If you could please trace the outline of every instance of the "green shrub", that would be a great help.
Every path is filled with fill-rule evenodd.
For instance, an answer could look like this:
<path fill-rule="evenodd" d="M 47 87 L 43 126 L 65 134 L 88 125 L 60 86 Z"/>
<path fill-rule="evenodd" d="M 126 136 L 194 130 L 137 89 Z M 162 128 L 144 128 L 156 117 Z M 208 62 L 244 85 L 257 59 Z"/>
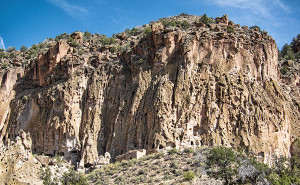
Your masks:
<path fill-rule="evenodd" d="M 58 185 L 58 181 L 59 181 L 58 179 L 53 177 L 51 170 L 47 167 L 46 169 L 41 169 L 39 173 L 39 176 L 41 180 L 42 180 L 44 185 Z"/>
<path fill-rule="evenodd" d="M 82 55 L 84 52 L 83 50 L 78 50 L 78 55 Z"/>
<path fill-rule="evenodd" d="M 190 23 L 188 21 L 184 20 L 183 22 L 180 22 L 180 27 L 184 28 L 182 29 L 186 29 L 190 28 Z"/>
<path fill-rule="evenodd" d="M 172 154 L 177 154 L 178 152 L 179 151 L 175 148 L 173 148 L 167 151 L 169 152 L 167 153 Z"/>
<path fill-rule="evenodd" d="M 161 153 L 156 153 L 154 156 L 155 159 L 159 159 L 164 156 L 164 153 L 160 152 Z"/>
<path fill-rule="evenodd" d="M 209 176 L 210 175 L 216 178 L 223 178 L 227 185 L 232 179 L 232 178 L 236 173 L 236 169 L 232 168 L 236 160 L 236 156 L 234 152 L 231 148 L 221 147 L 217 147 L 212 149 L 211 149 L 207 158 L 207 164 L 208 166 L 217 167 L 217 171 L 209 172 Z"/>
<path fill-rule="evenodd" d="M 212 19 L 206 16 L 208 15 L 204 14 L 200 19 L 200 21 L 207 25 L 210 25 L 208 24 L 212 23 Z"/>
<path fill-rule="evenodd" d="M 195 177 L 195 173 L 194 172 L 190 170 L 191 171 L 185 172 L 184 172 L 183 176 L 185 181 L 192 181 Z"/>
<path fill-rule="evenodd" d="M 174 176 L 168 173 L 164 175 L 163 179 L 166 180 L 173 179 L 174 177 Z"/>
<path fill-rule="evenodd" d="M 83 176 L 83 175 L 77 173 L 73 170 L 69 170 L 69 172 L 63 174 L 61 178 L 61 183 L 64 185 L 86 185 L 88 184 L 86 180 Z"/>
<path fill-rule="evenodd" d="M 66 162 L 63 158 L 63 156 L 57 156 L 52 158 L 55 159 L 57 163 L 57 164 L 61 164 L 65 162 Z"/>
<path fill-rule="evenodd" d="M 139 66 L 140 65 L 144 63 L 144 61 L 141 57 L 138 61 Z"/>
<path fill-rule="evenodd" d="M 9 58 L 15 58 L 16 56 L 14 52 L 12 52 L 9 54 Z"/>
<path fill-rule="evenodd" d="M 75 48 L 79 47 L 79 43 L 75 41 L 72 41 L 70 45 Z"/>
<path fill-rule="evenodd" d="M 126 45 L 119 46 L 118 50 L 122 52 L 125 52 L 131 49 L 130 44 L 126 44 Z"/>
<path fill-rule="evenodd" d="M 300 158 L 298 156 L 294 156 L 290 158 L 291 169 L 293 174 L 296 176 L 300 177 Z"/>
<path fill-rule="evenodd" d="M 178 21 L 172 20 L 165 18 L 164 18 L 160 19 L 160 20 L 164 26 L 165 27 L 170 27 L 174 26 L 173 27 L 177 26 L 181 28 L 186 29 L 190 28 L 190 26 L 191 26 L 189 22 L 185 20 L 183 21 Z"/>
<path fill-rule="evenodd" d="M 126 35 L 129 37 L 139 35 L 137 34 L 141 33 L 141 30 L 136 28 L 132 28 L 131 31 L 128 27 L 125 31 Z"/>
<path fill-rule="evenodd" d="M 189 16 L 189 14 L 187 13 L 182 13 L 178 16 Z"/>
<path fill-rule="evenodd" d="M 115 39 L 111 37 L 112 38 L 109 38 L 105 35 L 101 35 L 100 40 L 100 42 L 104 45 L 109 45 L 115 43 L 116 43 Z"/>
<path fill-rule="evenodd" d="M 50 44 L 49 42 L 46 47 L 49 48 L 52 46 L 51 42 Z"/>
<path fill-rule="evenodd" d="M 38 48 L 39 47 L 35 44 L 33 44 L 30 49 L 37 50 Z"/>
<path fill-rule="evenodd" d="M 190 154 L 193 153 L 194 153 L 194 149 L 190 147 L 186 147 L 188 148 L 184 148 L 183 152 L 186 153 Z"/>
<path fill-rule="evenodd" d="M 71 37 L 69 38 L 68 38 L 67 42 L 73 42 L 75 40 Z"/>
<path fill-rule="evenodd" d="M 7 50 L 7 52 L 11 52 L 15 51 L 15 47 L 11 47 L 11 45 Z"/>
<path fill-rule="evenodd" d="M 165 27 L 177 26 L 175 25 L 177 25 L 176 21 L 165 18 L 164 18 L 160 19 L 160 20 Z"/>
<path fill-rule="evenodd" d="M 261 32 L 261 28 L 259 26 L 255 25 L 253 26 L 251 26 L 250 29 L 254 29 L 257 28 L 259 32 Z"/>
<path fill-rule="evenodd" d="M 144 34 L 147 35 L 151 33 L 152 31 L 153 30 L 149 27 L 148 27 L 144 29 Z"/>
<path fill-rule="evenodd" d="M 129 160 L 127 164 L 128 167 L 135 165 L 138 161 L 136 158 L 132 158 L 134 159 Z"/>
<path fill-rule="evenodd" d="M 285 75 L 288 71 L 288 67 L 286 65 L 282 65 L 284 66 L 280 69 L 281 74 Z"/>
<path fill-rule="evenodd" d="M 227 33 L 234 33 L 234 27 L 232 26 L 228 26 L 227 29 Z"/>
<path fill-rule="evenodd" d="M 175 169 L 179 168 L 180 164 L 178 161 L 174 160 L 173 162 L 172 160 L 170 167 L 175 168 Z"/>
<path fill-rule="evenodd" d="M 114 46 L 110 48 L 110 52 L 115 53 L 117 52 L 117 48 Z"/>
<path fill-rule="evenodd" d="M 289 165 L 289 167 L 286 167 L 287 162 L 286 158 L 282 157 L 278 158 L 276 158 L 274 162 L 275 162 L 273 169 L 269 169 L 269 171 L 264 170 L 264 174 L 266 174 L 268 179 L 272 184 L 279 185 L 283 184 L 284 185 L 296 184 L 300 184 L 300 177 L 299 179 L 300 173 L 300 160 L 298 157 L 294 157 L 290 158 Z"/>
<path fill-rule="evenodd" d="M 89 41 L 91 38 L 92 34 L 89 32 L 85 31 L 83 37 L 84 41 Z"/>
<path fill-rule="evenodd" d="M 1 69 L 6 69 L 10 67 L 10 64 L 8 63 L 3 63 L 1 67 Z"/>
<path fill-rule="evenodd" d="M 38 55 L 38 51 L 33 49 L 31 50 L 30 51 L 30 57 L 33 58 L 37 57 Z"/>
<path fill-rule="evenodd" d="M 57 42 L 63 39 L 68 39 L 69 37 L 70 36 L 66 33 L 64 33 L 55 37 L 55 41 L 57 41 Z"/>
<path fill-rule="evenodd" d="M 21 46 L 20 49 L 21 52 L 25 52 L 27 49 L 27 47 L 25 46 Z"/>
<path fill-rule="evenodd" d="M 296 56 L 295 58 L 295 54 L 292 49 L 290 45 L 286 44 L 285 44 L 282 49 L 281 52 L 281 56 L 286 59 L 289 60 L 295 60 Z"/>

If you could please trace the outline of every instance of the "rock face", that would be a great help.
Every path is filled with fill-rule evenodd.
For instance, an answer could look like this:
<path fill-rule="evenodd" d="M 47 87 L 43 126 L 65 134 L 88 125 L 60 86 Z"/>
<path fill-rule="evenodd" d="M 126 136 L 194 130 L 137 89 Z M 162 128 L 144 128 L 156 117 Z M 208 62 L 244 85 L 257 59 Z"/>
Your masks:
<path fill-rule="evenodd" d="M 20 130 L 19 135 L 16 139 L 16 142 L 9 142 L 7 146 L 0 145 L 0 184 L 8 184 L 12 185 L 14 184 L 18 185 L 33 184 L 42 184 L 42 182 L 38 176 L 38 174 L 41 164 L 32 156 L 31 149 L 31 142 L 30 135 L 25 133 L 23 130 Z"/>
<path fill-rule="evenodd" d="M 64 41 L 59 42 L 31 64 L 30 68 L 20 72 L 19 79 L 12 75 L 12 70 L 2 73 L 0 122 L 1 138 L 5 141 L 16 136 L 20 129 L 30 133 L 32 141 L 32 152 L 54 156 L 61 155 L 74 163 L 78 162 L 87 167 L 93 165 L 100 155 L 109 152 L 113 158 L 134 149 L 154 149 L 168 147 L 203 146 L 215 146 L 222 145 L 236 148 L 241 147 L 260 156 L 267 162 L 275 155 L 290 156 L 289 150 L 292 140 L 297 134 L 291 135 L 292 130 L 299 121 L 299 104 L 295 104 L 290 95 L 286 94 L 278 80 L 277 58 L 278 52 L 275 42 L 270 36 L 229 23 L 234 27 L 234 33 L 227 33 L 228 16 L 219 19 L 219 23 L 197 27 L 198 16 L 177 17 L 169 19 L 185 20 L 192 26 L 187 29 L 177 27 L 168 27 L 160 21 L 151 24 L 152 33 L 148 35 L 143 34 L 118 40 L 119 43 L 130 42 L 130 49 L 114 54 L 109 47 L 97 47 L 88 42 L 83 44 L 92 51 L 99 49 L 101 54 L 91 56 L 91 51 L 81 56 L 73 53 L 74 48 Z"/>

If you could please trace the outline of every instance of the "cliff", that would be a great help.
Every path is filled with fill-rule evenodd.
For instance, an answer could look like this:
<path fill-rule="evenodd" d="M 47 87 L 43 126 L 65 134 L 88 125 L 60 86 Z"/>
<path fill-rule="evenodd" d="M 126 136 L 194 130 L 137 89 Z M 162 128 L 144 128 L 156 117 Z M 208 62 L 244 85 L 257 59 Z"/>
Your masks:
<path fill-rule="evenodd" d="M 205 25 L 199 16 L 181 15 L 160 20 L 119 34 L 114 38 L 107 38 L 101 35 L 88 35 L 76 32 L 56 41 L 51 41 L 49 47 L 36 58 L 26 59 L 27 64 L 18 65 L 25 58 L 14 60 L 13 67 L 1 71 L 0 123 L 1 139 L 4 143 L 16 137 L 20 128 L 31 135 L 33 153 L 55 156 L 60 155 L 76 164 L 87 167 L 93 165 L 100 155 L 109 152 L 113 158 L 132 149 L 159 149 L 169 147 L 226 146 L 248 150 L 261 157 L 265 162 L 269 162 L 276 155 L 290 156 L 290 145 L 299 135 L 299 102 L 296 97 L 287 93 L 285 85 L 280 82 L 278 74 L 278 50 L 275 42 L 267 33 L 236 24 L 228 20 L 227 16 L 213 20 Z"/>

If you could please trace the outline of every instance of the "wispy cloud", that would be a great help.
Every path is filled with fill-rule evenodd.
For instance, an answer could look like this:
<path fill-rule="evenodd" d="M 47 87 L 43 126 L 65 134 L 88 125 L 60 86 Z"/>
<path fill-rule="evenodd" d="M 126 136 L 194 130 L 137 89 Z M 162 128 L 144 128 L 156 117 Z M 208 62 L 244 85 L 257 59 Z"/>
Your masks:
<path fill-rule="evenodd" d="M 235 8 L 245 10 L 247 10 L 252 13 L 258 15 L 260 15 L 267 18 L 271 18 L 272 16 L 273 10 L 276 9 L 282 11 L 289 12 L 289 8 L 280 0 L 212 0 L 210 1 L 219 6 L 231 8 Z"/>
<path fill-rule="evenodd" d="M 86 13 L 88 12 L 86 8 L 76 5 L 75 5 L 71 3 L 66 0 L 46 0 L 49 2 L 58 7 L 62 9 L 70 15 L 70 16 L 74 17 L 78 17 L 78 16 L 82 17 L 88 14 Z"/>
<path fill-rule="evenodd" d="M 0 37 L 0 49 L 4 49 L 5 51 L 5 45 L 2 37 Z"/>

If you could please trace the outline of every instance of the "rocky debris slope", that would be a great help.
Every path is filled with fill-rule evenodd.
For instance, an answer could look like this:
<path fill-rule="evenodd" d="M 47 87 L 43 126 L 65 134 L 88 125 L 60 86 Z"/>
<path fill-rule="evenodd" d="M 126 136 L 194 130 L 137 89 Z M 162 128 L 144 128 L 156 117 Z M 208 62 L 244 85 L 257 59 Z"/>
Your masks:
<path fill-rule="evenodd" d="M 9 142 L 7 146 L 0 145 L 0 184 L 8 184 L 12 185 L 15 184 L 19 185 L 26 184 L 42 184 L 42 182 L 38 175 L 39 170 L 41 165 L 37 159 L 32 156 L 31 149 L 31 142 L 30 135 L 25 133 L 23 130 L 20 130 L 19 135 L 14 142 Z"/>
<path fill-rule="evenodd" d="M 291 142 L 299 135 L 290 133 L 299 125 L 299 104 L 285 90 L 279 82 L 277 61 L 278 51 L 275 41 L 265 32 L 235 24 L 225 16 L 213 19 L 183 14 L 182 15 L 161 19 L 152 23 L 126 31 L 111 38 L 102 35 L 76 32 L 70 35 L 64 34 L 46 43 L 48 49 L 40 49 L 37 58 L 30 54 L 32 48 L 22 53 L 14 52 L 16 58 L 23 56 L 24 60 L 21 66 L 13 60 L 7 59 L 15 67 L 1 71 L 1 100 L 0 123 L 1 137 L 4 142 L 15 137 L 21 128 L 31 135 L 33 153 L 55 156 L 60 155 L 69 161 L 82 167 L 91 167 L 106 151 L 111 154 L 112 159 L 132 149 L 159 149 L 167 147 L 229 146 L 235 148 L 241 147 L 258 155 L 267 163 L 276 155 L 289 156 Z"/>
<path fill-rule="evenodd" d="M 78 178 L 82 178 L 82 175 L 74 172 L 71 168 L 74 168 L 59 156 L 51 158 L 51 157 L 43 155 L 38 155 L 32 154 L 31 147 L 32 143 L 30 135 L 22 130 L 20 130 L 17 136 L 14 141 L 7 140 L 7 145 L 0 144 L 0 184 L 19 185 L 24 185 L 33 184 L 31 185 L 49 184 L 53 182 L 52 184 L 61 184 L 66 179 L 74 177 L 78 182 Z"/>

